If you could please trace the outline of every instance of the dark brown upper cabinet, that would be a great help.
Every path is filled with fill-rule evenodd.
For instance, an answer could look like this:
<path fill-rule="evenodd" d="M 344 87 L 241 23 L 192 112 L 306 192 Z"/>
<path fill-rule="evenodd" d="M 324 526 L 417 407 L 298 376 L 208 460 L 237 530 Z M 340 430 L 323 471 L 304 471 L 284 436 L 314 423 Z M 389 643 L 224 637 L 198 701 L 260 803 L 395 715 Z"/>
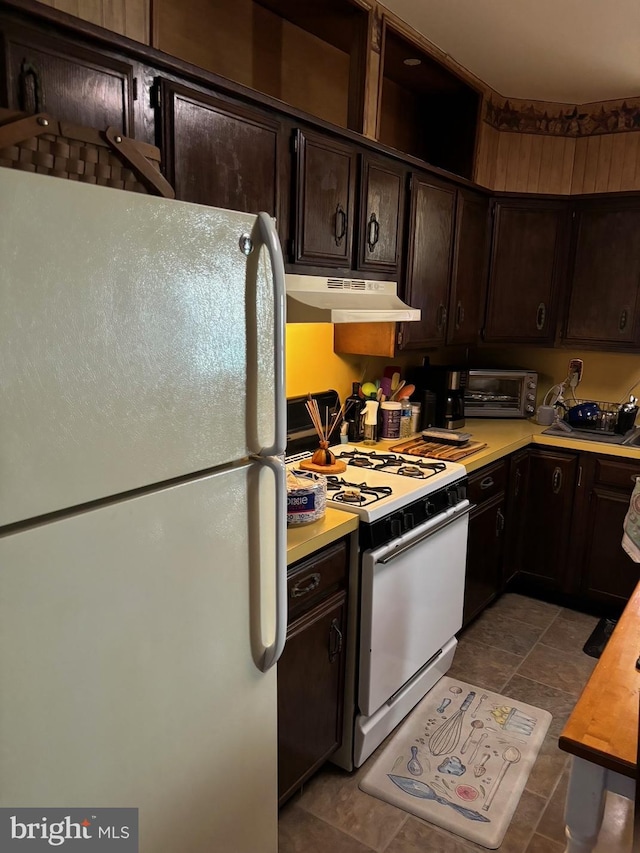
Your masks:
<path fill-rule="evenodd" d="M 133 107 L 134 73 L 132 65 L 103 52 L 99 53 L 62 38 L 51 38 L 37 30 L 7 22 L 2 24 L 3 38 L 0 47 L 0 57 L 4 52 L 4 74 L 6 81 L 8 108 L 32 113 L 46 112 L 58 120 L 103 130 L 110 126 L 129 136 L 134 136 Z"/>
<path fill-rule="evenodd" d="M 446 342 L 450 344 L 476 344 L 480 330 L 483 302 L 486 286 L 486 272 L 488 241 L 488 223 L 489 203 L 487 197 L 460 188 L 457 195 L 454 249 Z"/>
<path fill-rule="evenodd" d="M 483 338 L 486 342 L 552 345 L 555 341 L 557 309 L 561 280 L 565 270 L 567 208 L 565 202 L 517 199 L 495 200 L 493 211 L 493 226 L 486 314 Z"/>
<path fill-rule="evenodd" d="M 378 138 L 380 142 L 421 159 L 430 164 L 470 179 L 472 179 L 476 135 L 481 97 L 479 93 L 399 31 L 383 15 L 382 30 L 382 73 L 380 77 Z"/>
<path fill-rule="evenodd" d="M 563 339 L 564 343 L 626 349 L 637 348 L 640 343 L 639 285 L 640 281 L 640 200 L 594 200 L 577 203 L 573 219 L 572 262 L 567 316 Z"/>
<path fill-rule="evenodd" d="M 323 135 L 297 130 L 295 140 L 297 158 L 296 175 L 294 258 L 296 263 L 322 267 L 351 268 L 354 223 L 357 156 L 354 148 Z"/>
<path fill-rule="evenodd" d="M 358 270 L 386 273 L 393 277 L 397 276 L 402 235 L 405 194 L 406 170 L 390 161 L 386 161 L 367 155 L 361 155 L 361 199 L 359 223 L 358 256 Z"/>
<path fill-rule="evenodd" d="M 411 212 L 408 247 L 408 265 L 405 298 L 410 305 L 421 310 L 421 321 L 401 324 L 400 349 L 412 349 L 436 346 L 445 342 L 450 283 L 456 194 L 455 187 L 431 179 L 425 176 L 413 175 L 411 181 Z"/>
<path fill-rule="evenodd" d="M 163 146 L 168 180 L 174 186 L 177 198 L 181 200 L 252 213 L 263 211 L 275 216 L 279 214 L 279 165 L 281 153 L 281 126 L 278 120 L 258 110 L 198 92 L 174 82 L 161 80 L 161 119 Z"/>

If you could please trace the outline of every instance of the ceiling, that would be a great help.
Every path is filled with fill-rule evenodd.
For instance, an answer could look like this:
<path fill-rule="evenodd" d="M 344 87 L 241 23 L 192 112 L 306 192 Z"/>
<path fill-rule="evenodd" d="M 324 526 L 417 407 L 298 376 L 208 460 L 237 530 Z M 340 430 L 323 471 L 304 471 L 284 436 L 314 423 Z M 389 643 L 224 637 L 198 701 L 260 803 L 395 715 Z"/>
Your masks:
<path fill-rule="evenodd" d="M 505 97 L 577 104 L 640 96 L 640 2 L 635 0 L 490 0 L 382 0 L 384 5 L 461 65 Z"/>

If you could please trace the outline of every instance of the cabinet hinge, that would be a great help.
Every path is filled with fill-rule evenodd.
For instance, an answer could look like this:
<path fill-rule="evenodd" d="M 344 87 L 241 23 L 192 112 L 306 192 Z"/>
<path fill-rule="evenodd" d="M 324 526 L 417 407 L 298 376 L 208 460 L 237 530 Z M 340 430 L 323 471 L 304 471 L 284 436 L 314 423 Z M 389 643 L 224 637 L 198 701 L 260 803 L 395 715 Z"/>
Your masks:
<path fill-rule="evenodd" d="M 161 86 L 159 82 L 157 82 L 151 87 L 150 94 L 151 105 L 154 107 L 159 108 L 162 106 L 162 93 Z"/>
<path fill-rule="evenodd" d="M 403 337 L 403 331 L 404 330 L 400 329 L 397 334 L 397 343 L 398 347 L 402 347 Z"/>
<path fill-rule="evenodd" d="M 298 151 L 298 136 L 297 132 L 293 134 L 292 141 L 292 151 L 295 153 L 299 152 Z"/>
<path fill-rule="evenodd" d="M 138 100 L 138 78 L 134 76 L 132 83 L 132 97 L 134 101 Z"/>
<path fill-rule="evenodd" d="M 486 339 L 486 329 L 483 327 L 480 331 L 480 336 L 483 341 Z"/>
<path fill-rule="evenodd" d="M 293 263 L 295 256 L 295 242 L 293 238 L 292 238 L 287 241 L 287 248 L 289 257 Z"/>

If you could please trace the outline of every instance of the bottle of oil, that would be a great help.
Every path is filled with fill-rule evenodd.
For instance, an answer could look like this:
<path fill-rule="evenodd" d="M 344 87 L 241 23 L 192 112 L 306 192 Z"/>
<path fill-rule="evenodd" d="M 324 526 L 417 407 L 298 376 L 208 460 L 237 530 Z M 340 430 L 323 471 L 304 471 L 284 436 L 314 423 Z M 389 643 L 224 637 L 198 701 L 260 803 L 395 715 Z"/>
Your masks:
<path fill-rule="evenodd" d="M 348 425 L 348 439 L 349 443 L 354 443 L 362 441 L 363 437 L 363 420 L 362 415 L 364 407 L 364 400 L 359 396 L 360 382 L 352 382 L 352 394 L 347 398 L 345 406 L 344 418 Z"/>

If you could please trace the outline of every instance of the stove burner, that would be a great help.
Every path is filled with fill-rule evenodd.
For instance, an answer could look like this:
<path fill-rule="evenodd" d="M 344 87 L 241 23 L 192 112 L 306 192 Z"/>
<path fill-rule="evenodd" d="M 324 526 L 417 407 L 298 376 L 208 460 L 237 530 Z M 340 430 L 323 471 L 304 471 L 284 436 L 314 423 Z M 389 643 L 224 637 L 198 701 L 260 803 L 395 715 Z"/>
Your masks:
<path fill-rule="evenodd" d="M 399 468 L 396 473 L 403 476 L 414 477 L 421 477 L 423 472 L 421 468 L 417 466 L 407 465 Z"/>
<path fill-rule="evenodd" d="M 373 467 L 373 463 L 371 459 L 364 457 L 356 457 L 352 459 L 347 463 L 357 467 L 369 468 Z"/>
<path fill-rule="evenodd" d="M 368 505 L 389 496 L 393 494 L 392 488 L 387 486 L 378 486 L 374 487 L 370 486 L 365 482 L 359 483 L 352 483 L 334 475 L 327 475 L 327 489 L 330 493 L 330 499 L 336 501 L 362 505 Z"/>

